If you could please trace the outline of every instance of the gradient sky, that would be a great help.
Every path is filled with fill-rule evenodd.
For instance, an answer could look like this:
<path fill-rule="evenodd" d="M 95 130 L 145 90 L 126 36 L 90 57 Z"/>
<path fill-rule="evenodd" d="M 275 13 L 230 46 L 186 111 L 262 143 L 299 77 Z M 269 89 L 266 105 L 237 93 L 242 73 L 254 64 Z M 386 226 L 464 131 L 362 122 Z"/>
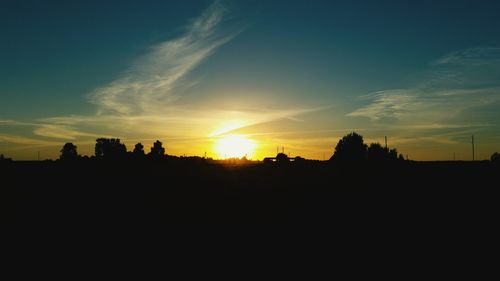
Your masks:
<path fill-rule="evenodd" d="M 382 142 L 387 135 L 391 147 L 415 160 L 439 160 L 471 158 L 470 138 L 473 133 L 476 139 L 476 159 L 487 159 L 494 151 L 500 151 L 500 1 L 177 1 L 7 1 L 0 3 L 0 153 L 15 159 L 36 159 L 39 150 L 42 158 L 57 158 L 64 142 L 75 142 L 80 154 L 92 155 L 95 139 L 102 136 L 122 138 L 130 151 L 139 140 L 148 148 L 155 139 L 163 141 L 167 154 L 217 156 L 213 148 L 218 139 L 237 133 L 258 144 L 253 157 L 259 159 L 276 154 L 276 146 L 284 146 L 287 153 L 315 159 L 329 158 L 339 138 L 353 130 L 362 134 L 367 142 Z"/>

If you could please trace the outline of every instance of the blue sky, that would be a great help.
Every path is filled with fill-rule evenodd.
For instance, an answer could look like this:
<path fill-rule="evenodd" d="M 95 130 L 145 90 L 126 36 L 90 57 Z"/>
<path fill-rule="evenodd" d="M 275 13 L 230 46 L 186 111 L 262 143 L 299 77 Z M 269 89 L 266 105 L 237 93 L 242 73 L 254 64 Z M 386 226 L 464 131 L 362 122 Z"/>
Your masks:
<path fill-rule="evenodd" d="M 5 1 L 0 11 L 0 152 L 16 159 L 34 159 L 39 151 L 47 158 L 56 158 L 63 143 L 69 141 L 76 143 L 81 154 L 92 154 L 95 138 L 99 136 L 119 136 L 130 148 L 139 140 L 147 145 L 160 138 L 170 154 L 210 155 L 214 142 L 228 134 L 241 134 L 258 143 L 255 159 L 274 154 L 277 146 L 285 146 L 291 154 L 318 159 L 331 154 L 338 139 L 354 129 L 368 140 L 381 142 L 386 134 L 391 146 L 417 160 L 450 159 L 454 152 L 458 159 L 470 159 L 470 135 L 476 135 L 479 158 L 487 158 L 500 148 L 500 78 L 500 19 L 497 14 L 500 4 L 496 1 L 354 1 Z"/>

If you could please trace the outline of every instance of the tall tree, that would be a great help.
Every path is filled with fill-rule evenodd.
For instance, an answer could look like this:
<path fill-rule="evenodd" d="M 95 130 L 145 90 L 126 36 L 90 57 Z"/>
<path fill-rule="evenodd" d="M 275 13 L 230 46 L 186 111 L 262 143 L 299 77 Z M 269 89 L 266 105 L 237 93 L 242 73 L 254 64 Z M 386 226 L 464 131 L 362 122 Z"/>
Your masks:
<path fill-rule="evenodd" d="M 500 164 L 500 153 L 496 152 L 492 154 L 490 159 L 493 164 Z"/>
<path fill-rule="evenodd" d="M 355 132 L 353 132 L 343 137 L 337 144 L 334 153 L 330 160 L 333 160 L 341 162 L 357 162 L 364 161 L 366 158 L 367 150 L 367 146 L 364 142 L 363 137 Z"/>
<path fill-rule="evenodd" d="M 140 142 L 136 144 L 133 151 L 133 154 L 137 156 L 143 156 L 145 155 L 144 148 L 144 147 Z"/>
<path fill-rule="evenodd" d="M 394 147 L 394 149 L 390 149 L 386 147 L 382 147 L 382 145 L 378 143 L 372 143 L 368 146 L 367 153 L 367 158 L 369 161 L 376 162 L 386 162 L 398 160 L 398 156 L 397 151 Z M 401 157 L 402 159 L 402 155 L 400 155 Z"/>
<path fill-rule="evenodd" d="M 150 156 L 154 158 L 160 158 L 165 155 L 165 150 L 162 146 L 162 144 L 158 139 L 153 145 L 151 148 Z"/>
<path fill-rule="evenodd" d="M 63 160 L 73 160 L 78 158 L 77 147 L 77 146 L 72 143 L 66 143 L 62 148 L 60 151 L 61 152 L 60 159 Z"/>
<path fill-rule="evenodd" d="M 120 139 L 116 138 L 110 138 L 112 139 L 104 138 L 99 138 L 96 140 L 95 151 L 95 155 L 97 158 L 114 159 L 124 157 L 126 154 L 126 147 L 124 144 L 120 143 Z"/>

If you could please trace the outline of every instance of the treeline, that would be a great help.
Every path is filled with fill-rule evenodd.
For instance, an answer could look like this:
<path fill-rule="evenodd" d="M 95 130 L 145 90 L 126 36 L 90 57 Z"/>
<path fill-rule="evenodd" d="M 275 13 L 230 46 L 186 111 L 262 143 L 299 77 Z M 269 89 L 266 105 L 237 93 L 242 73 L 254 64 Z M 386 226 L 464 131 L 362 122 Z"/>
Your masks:
<path fill-rule="evenodd" d="M 334 162 L 349 163 L 372 162 L 387 162 L 406 161 L 402 154 L 398 155 L 397 148 L 392 148 L 384 147 L 379 143 L 372 143 L 368 145 L 364 143 L 363 137 L 355 132 L 353 132 L 340 139 L 335 148 L 334 154 L 329 160 Z"/>
<path fill-rule="evenodd" d="M 65 143 L 60 151 L 60 155 L 59 159 L 65 161 L 74 161 L 80 159 L 130 160 L 151 159 L 157 160 L 177 157 L 167 155 L 164 147 L 161 141 L 156 140 L 150 148 L 148 153 L 145 152 L 143 143 L 138 142 L 134 147 L 132 151 L 128 151 L 126 145 L 121 142 L 119 138 L 97 138 L 95 146 L 95 153 L 93 157 L 78 155 L 77 146 L 71 142 Z M 346 135 L 340 139 L 335 147 L 333 156 L 328 161 L 332 163 L 352 164 L 363 163 L 400 163 L 409 160 L 404 158 L 403 154 L 398 154 L 397 148 L 390 148 L 377 143 L 365 144 L 363 137 L 355 132 Z M 283 153 L 278 153 L 274 159 L 279 163 L 285 163 L 293 160 Z M 500 153 L 496 152 L 490 157 L 490 162 L 500 166 Z M 0 156 L 0 163 L 5 163 L 12 162 L 12 159 L 4 157 L 3 153 Z M 244 162 L 249 161 L 245 158 L 241 159 L 232 159 L 225 161 L 229 163 Z M 299 156 L 292 159 L 297 163 L 307 161 L 303 158 Z M 196 155 L 191 157 L 183 157 L 195 160 L 205 159 Z M 266 163 L 266 159 L 272 158 L 265 158 L 263 163 Z"/>
<path fill-rule="evenodd" d="M 136 144 L 131 152 L 127 151 L 126 145 L 117 138 L 97 138 L 95 146 L 95 156 L 92 158 L 100 159 L 113 160 L 136 159 L 163 159 L 166 155 L 162 142 L 158 140 L 153 143 L 149 153 L 145 153 L 143 144 L 139 142 Z M 60 151 L 60 160 L 67 161 L 75 160 L 83 158 L 89 158 L 86 156 L 79 156 L 76 145 L 72 143 L 65 143 Z"/>

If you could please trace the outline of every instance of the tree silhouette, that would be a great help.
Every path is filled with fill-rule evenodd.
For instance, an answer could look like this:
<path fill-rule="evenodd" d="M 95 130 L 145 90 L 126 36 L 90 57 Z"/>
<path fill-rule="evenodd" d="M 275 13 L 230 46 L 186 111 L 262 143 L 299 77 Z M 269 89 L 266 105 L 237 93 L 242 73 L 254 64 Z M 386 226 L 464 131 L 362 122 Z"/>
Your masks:
<path fill-rule="evenodd" d="M 103 138 L 99 138 L 96 140 L 95 151 L 95 155 L 97 158 L 114 159 L 120 158 L 126 156 L 126 147 L 124 144 L 120 143 L 120 139 L 110 138 L 112 139 Z"/>
<path fill-rule="evenodd" d="M 368 148 L 367 151 L 367 156 L 368 160 L 377 162 L 384 161 L 388 160 L 389 151 L 386 147 L 382 147 L 382 145 L 378 143 L 371 143 Z"/>
<path fill-rule="evenodd" d="M 397 149 L 395 148 L 391 149 L 389 151 L 388 159 L 392 160 L 396 160 L 398 156 Z"/>
<path fill-rule="evenodd" d="M 400 154 L 398 159 L 398 156 L 397 149 L 390 149 L 386 147 L 382 147 L 382 145 L 378 143 L 371 143 L 368 148 L 367 151 L 367 159 L 372 162 L 392 162 L 398 160 L 404 160 L 404 157 Z"/>
<path fill-rule="evenodd" d="M 354 132 L 352 132 L 341 139 L 336 145 L 334 155 L 329 159 L 341 162 L 358 162 L 366 160 L 367 150 L 367 146 L 364 142 L 362 136 Z"/>
<path fill-rule="evenodd" d="M 491 163 L 492 163 L 496 165 L 500 165 L 500 153 L 496 152 L 492 154 L 491 159 L 490 157 Z"/>
<path fill-rule="evenodd" d="M 2 154 L 0 154 L 0 163 L 6 163 L 11 162 L 12 159 L 8 158 L 7 158 Z"/>
<path fill-rule="evenodd" d="M 78 158 L 77 147 L 72 143 L 66 143 L 62 148 L 60 151 L 61 152 L 60 159 L 63 160 L 74 160 Z"/>
<path fill-rule="evenodd" d="M 133 151 L 133 155 L 138 156 L 144 156 L 145 154 L 144 149 L 143 151 L 144 147 L 140 142 L 136 144 Z"/>
<path fill-rule="evenodd" d="M 165 153 L 165 149 L 162 146 L 162 144 L 158 139 L 153 145 L 151 148 L 150 156 L 154 158 L 159 158 L 163 157 Z"/>

